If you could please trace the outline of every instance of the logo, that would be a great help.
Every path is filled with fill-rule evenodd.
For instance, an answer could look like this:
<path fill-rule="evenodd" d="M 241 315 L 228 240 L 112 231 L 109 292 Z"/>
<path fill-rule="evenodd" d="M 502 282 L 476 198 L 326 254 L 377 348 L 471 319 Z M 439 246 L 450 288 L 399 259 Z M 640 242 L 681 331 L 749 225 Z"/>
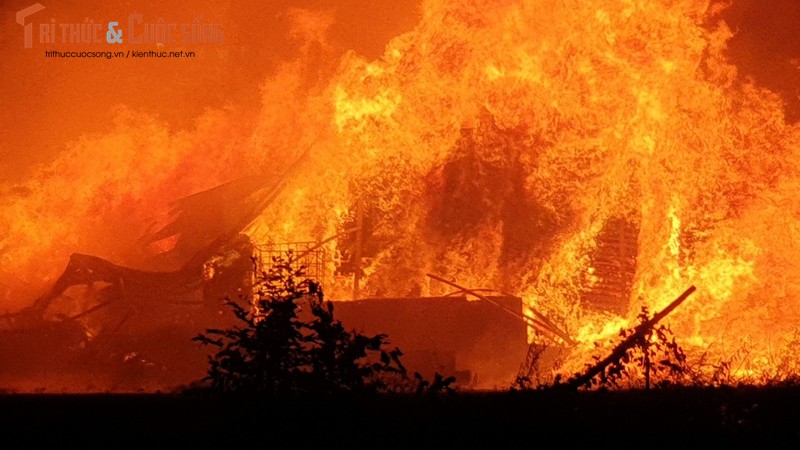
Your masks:
<path fill-rule="evenodd" d="M 16 20 L 18 24 L 24 27 L 24 36 L 25 48 L 31 48 L 33 44 L 33 23 L 25 23 L 25 18 L 38 12 L 46 8 L 42 5 L 38 3 L 17 12 L 16 15 Z"/>
<path fill-rule="evenodd" d="M 35 42 L 39 44 L 123 44 L 145 44 L 156 45 L 160 48 L 169 45 L 223 44 L 222 24 L 201 22 L 197 18 L 191 23 L 181 23 L 168 22 L 160 17 L 148 20 L 140 13 L 128 14 L 127 21 L 116 18 L 109 20 L 96 20 L 88 18 L 82 23 L 58 23 L 55 18 L 51 18 L 46 22 L 38 24 L 38 37 L 34 33 L 34 23 L 26 19 L 46 8 L 41 4 L 37 3 L 16 12 L 16 22 L 24 28 L 24 48 L 32 48 Z"/>
<path fill-rule="evenodd" d="M 122 31 L 120 30 L 118 31 L 114 28 L 118 26 L 118 22 L 114 21 L 115 22 L 109 22 L 108 26 L 108 30 L 106 35 L 106 39 L 108 43 L 122 43 Z"/>

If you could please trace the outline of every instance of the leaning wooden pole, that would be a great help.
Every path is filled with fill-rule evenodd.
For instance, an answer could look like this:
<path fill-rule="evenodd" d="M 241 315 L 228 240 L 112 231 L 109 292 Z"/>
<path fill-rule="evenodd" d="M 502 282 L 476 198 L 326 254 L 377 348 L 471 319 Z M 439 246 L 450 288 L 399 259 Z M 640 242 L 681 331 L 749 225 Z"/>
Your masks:
<path fill-rule="evenodd" d="M 575 343 L 568 334 L 553 326 L 552 327 L 541 321 L 527 315 L 515 311 L 487 297 L 480 294 L 474 290 L 468 289 L 453 282 L 433 274 L 426 274 L 431 278 L 449 285 L 458 289 L 462 292 L 475 296 L 477 298 L 500 308 L 509 314 L 521 320 L 530 326 L 549 333 L 558 337 L 570 345 L 574 345 Z"/>
<path fill-rule="evenodd" d="M 661 311 L 657 313 L 650 319 L 637 326 L 632 334 L 614 348 L 610 355 L 588 369 L 582 374 L 568 381 L 564 386 L 573 389 L 577 389 L 591 382 L 593 378 L 605 370 L 607 366 L 621 359 L 629 349 L 635 346 L 646 334 L 651 329 L 660 321 L 668 315 L 682 303 L 696 290 L 696 286 L 691 286 L 674 301 Z"/>
<path fill-rule="evenodd" d="M 357 201 L 356 206 L 356 242 L 352 260 L 353 258 L 353 268 L 354 272 L 353 287 L 353 291 L 352 295 L 354 300 L 360 299 L 360 286 L 362 273 L 362 261 L 363 233 L 363 217 L 364 211 L 363 198 L 360 197 Z"/>

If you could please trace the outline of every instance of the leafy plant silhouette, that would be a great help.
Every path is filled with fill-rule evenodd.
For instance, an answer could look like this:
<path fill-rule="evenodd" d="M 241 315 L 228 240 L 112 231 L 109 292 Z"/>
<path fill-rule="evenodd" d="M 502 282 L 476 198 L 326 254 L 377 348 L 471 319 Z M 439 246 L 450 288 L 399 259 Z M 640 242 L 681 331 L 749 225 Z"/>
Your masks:
<path fill-rule="evenodd" d="M 225 302 L 240 324 L 228 329 L 209 329 L 192 339 L 203 344 L 218 347 L 219 351 L 209 358 L 209 367 L 205 380 L 210 382 L 212 390 L 225 392 L 244 391 L 271 394 L 333 393 L 340 392 L 373 392 L 386 388 L 387 375 L 405 376 L 406 370 L 399 359 L 402 353 L 398 348 L 387 350 L 388 338 L 384 333 L 371 336 L 345 330 L 341 322 L 334 318 L 333 304 L 325 300 L 321 286 L 304 277 L 304 268 L 294 268 L 292 255 L 290 251 L 285 258 L 273 258 L 273 263 L 269 270 L 258 273 L 257 287 L 252 302 L 242 297 L 238 302 L 228 298 Z"/>
<path fill-rule="evenodd" d="M 436 397 L 442 394 L 451 394 L 455 392 L 455 389 L 451 385 L 456 381 L 456 377 L 450 376 L 446 377 L 439 373 L 435 373 L 433 381 L 426 380 L 422 375 L 415 371 L 414 375 L 417 385 L 415 392 L 419 396 L 423 396 Z"/>
<path fill-rule="evenodd" d="M 611 364 L 592 381 L 593 387 L 619 387 L 626 380 L 632 385 L 643 379 L 645 389 L 649 390 L 655 381 L 656 386 L 663 386 L 682 382 L 689 372 L 684 351 L 678 344 L 668 326 L 661 324 L 648 329 L 638 338 L 633 346 L 626 351 L 618 360 Z M 647 307 L 643 307 L 638 317 L 640 325 L 648 322 L 651 318 Z M 621 329 L 619 337 L 623 340 L 635 334 L 636 328 Z"/>

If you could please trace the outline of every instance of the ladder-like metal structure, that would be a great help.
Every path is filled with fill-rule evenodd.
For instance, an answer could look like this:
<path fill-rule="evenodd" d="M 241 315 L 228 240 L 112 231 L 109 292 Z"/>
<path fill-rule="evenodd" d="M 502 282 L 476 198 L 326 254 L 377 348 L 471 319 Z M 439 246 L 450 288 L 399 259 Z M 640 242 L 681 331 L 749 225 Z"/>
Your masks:
<path fill-rule="evenodd" d="M 325 249 L 316 242 L 309 241 L 307 242 L 300 242 L 265 244 L 254 245 L 253 255 L 255 262 L 255 269 L 259 272 L 263 271 L 267 272 L 277 259 L 281 258 L 285 261 L 288 259 L 290 254 L 297 267 L 304 267 L 305 279 L 311 280 L 318 283 L 324 283 L 325 275 L 326 254 Z"/>

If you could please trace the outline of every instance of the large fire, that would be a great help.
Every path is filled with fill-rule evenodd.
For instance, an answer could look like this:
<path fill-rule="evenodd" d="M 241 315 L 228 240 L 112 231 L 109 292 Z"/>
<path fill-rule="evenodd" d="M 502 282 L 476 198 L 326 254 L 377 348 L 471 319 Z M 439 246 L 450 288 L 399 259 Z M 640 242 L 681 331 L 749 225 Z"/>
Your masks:
<path fill-rule="evenodd" d="M 362 296 L 445 295 L 451 288 L 426 276 L 429 272 L 473 288 L 488 288 L 521 296 L 530 307 L 544 313 L 579 342 L 561 369 L 568 374 L 587 363 L 596 342 L 605 342 L 634 321 L 642 306 L 658 311 L 692 284 L 699 290 L 667 320 L 693 360 L 718 361 L 739 357 L 733 371 L 738 379 L 758 382 L 784 370 L 800 317 L 800 200 L 800 127 L 786 122 L 780 96 L 738 75 L 726 52 L 733 33 L 723 20 L 724 5 L 706 0 L 472 1 L 425 0 L 416 28 L 391 40 L 380 58 L 371 61 L 353 52 L 337 54 L 326 38 L 333 21 L 327 14 L 296 10 L 290 14 L 294 37 L 303 42 L 297 60 L 285 63 L 262 84 L 260 113 L 251 118 L 230 110 L 207 110 L 189 130 L 175 131 L 152 117 L 124 108 L 117 111 L 114 132 L 83 136 L 27 182 L 4 188 L 0 210 L 0 291 L 5 309 L 19 309 L 58 275 L 68 254 L 80 250 L 144 269 L 156 254 L 172 250 L 181 236 L 162 236 L 146 245 L 134 238 L 154 232 L 175 218 L 170 202 L 245 175 L 280 178 L 284 184 L 268 208 L 242 230 L 255 242 L 321 241 L 347 227 L 361 198 L 367 230 Z M 593 305 L 586 296 L 615 271 L 599 267 L 606 237 L 624 229 L 633 244 L 633 262 L 615 312 Z M 328 292 L 343 299 L 352 285 L 332 278 Z M 332 240 L 327 246 L 331 254 L 345 245 Z"/>

